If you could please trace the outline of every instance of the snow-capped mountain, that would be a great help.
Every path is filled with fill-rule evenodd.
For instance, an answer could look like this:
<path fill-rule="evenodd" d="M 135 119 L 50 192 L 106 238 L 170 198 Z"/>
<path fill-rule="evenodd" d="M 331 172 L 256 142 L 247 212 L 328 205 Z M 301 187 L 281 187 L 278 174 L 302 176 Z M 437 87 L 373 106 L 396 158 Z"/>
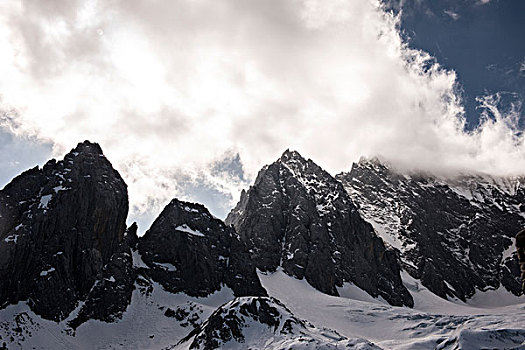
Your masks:
<path fill-rule="evenodd" d="M 244 195 L 225 223 L 211 215 L 204 206 L 173 199 L 142 237 L 137 237 L 137 225 L 125 226 L 128 204 L 126 185 L 96 143 L 82 142 L 60 161 L 49 161 L 42 169 L 34 168 L 18 176 L 0 192 L 0 348 L 69 349 L 216 349 L 283 349 L 478 349 L 482 348 L 515 349 L 525 348 L 525 302 L 519 296 L 519 270 L 510 241 L 518 226 L 523 223 L 524 194 L 519 179 L 498 179 L 467 177 L 448 182 L 428 176 L 404 176 L 377 162 L 360 162 L 348 173 L 333 177 L 310 160 L 305 160 L 296 152 L 286 151 L 278 161 L 262 169 L 253 185 Z"/>
<path fill-rule="evenodd" d="M 283 304 L 275 298 L 261 297 L 243 297 L 234 299 L 218 308 L 203 324 L 198 327 L 179 343 L 171 349 L 201 349 L 233 348 L 238 347 L 248 349 L 333 349 L 350 348 L 366 350 L 375 350 L 380 348 L 363 339 L 349 339 L 332 330 L 326 329 L 319 329 L 307 322 L 298 318 Z"/>
<path fill-rule="evenodd" d="M 513 240 L 516 233 L 525 226 L 525 192 L 522 178 L 510 179 L 482 176 L 463 176 L 451 179 L 441 179 L 428 175 L 415 174 L 405 175 L 378 161 L 364 159 L 347 172 L 336 176 L 359 207 L 359 211 L 373 226 L 386 243 L 398 251 L 404 269 L 431 291 L 442 297 L 456 297 L 464 301 L 478 292 L 502 287 L 517 295 L 521 295 L 521 284 L 519 278 L 519 268 Z"/>
<path fill-rule="evenodd" d="M 101 329 L 97 322 L 125 324 L 129 311 L 141 307 L 149 321 L 144 331 L 170 320 L 173 328 L 179 328 L 179 340 L 207 316 L 198 300 L 219 294 L 221 302 L 211 302 L 214 308 L 237 295 L 265 296 L 266 292 L 261 285 L 248 252 L 233 229 L 214 217 L 201 205 L 174 200 L 168 204 L 143 237 L 137 237 L 135 224 L 126 229 L 125 222 L 128 209 L 128 201 L 126 184 L 104 156 L 99 146 L 86 141 L 68 153 L 62 161 L 50 161 L 41 169 L 31 169 L 16 178 L 0 192 L 3 201 L 1 214 L 0 304 L 3 308 L 0 340 L 6 340 L 12 345 L 25 347 L 27 341 L 37 347 L 49 347 L 53 338 L 44 341 L 38 335 L 36 344 L 29 339 L 47 324 L 48 320 L 57 322 L 52 333 L 66 334 L 66 338 L 58 342 L 65 347 L 85 347 L 79 341 L 88 329 Z M 150 299 L 161 288 L 164 294 L 161 299 L 176 299 L 175 304 Z M 108 345 L 119 339 L 99 337 Z M 172 339 L 164 339 L 163 346 L 171 344 Z M 122 336 L 120 340 L 126 342 L 126 337 Z"/>
<path fill-rule="evenodd" d="M 286 151 L 279 160 L 261 170 L 254 184 L 247 192 L 243 192 L 239 203 L 226 218 L 226 223 L 232 224 L 251 250 L 257 267 L 262 271 L 274 271 L 281 266 L 286 273 L 299 279 L 305 278 L 312 286 L 327 294 L 338 295 L 337 288 L 342 287 L 345 282 L 353 283 L 375 297 L 380 296 L 393 305 L 413 305 L 412 298 L 401 282 L 399 265 L 394 251 L 385 249 L 383 242 L 375 233 L 371 225 L 363 220 L 341 184 L 311 160 L 306 160 L 297 152 Z"/>

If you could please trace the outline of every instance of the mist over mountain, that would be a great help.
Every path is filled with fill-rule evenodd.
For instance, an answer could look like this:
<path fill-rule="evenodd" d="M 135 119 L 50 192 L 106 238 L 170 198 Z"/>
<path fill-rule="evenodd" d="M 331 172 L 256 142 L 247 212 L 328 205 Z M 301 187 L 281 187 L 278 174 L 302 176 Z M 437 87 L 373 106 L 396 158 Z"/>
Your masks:
<path fill-rule="evenodd" d="M 0 300 L 0 349 L 427 349 L 525 349 L 525 304 L 524 300 L 525 250 L 517 252 L 515 234 L 525 226 L 525 40 L 525 2 L 521 0 L 301 0 L 287 1 L 185 0 L 171 1 L 21 0 L 0 2 Z"/>
<path fill-rule="evenodd" d="M 136 0 L 111 2 L 54 0 L 52 4 L 30 1 L 1 3 L 0 20 L 0 90 L 0 185 L 6 185 L 13 176 L 50 158 L 62 158 L 77 140 L 92 139 L 100 143 L 128 186 L 130 214 L 129 224 L 137 220 L 141 235 L 173 197 L 204 203 L 213 214 L 223 219 L 239 200 L 240 192 L 253 182 L 260 168 L 275 161 L 286 148 L 298 149 L 333 175 L 346 170 L 362 156 L 378 156 L 406 169 L 445 173 L 480 172 L 501 176 L 520 175 L 525 165 L 522 112 L 524 46 L 521 39 L 523 6 L 521 1 L 338 1 L 302 0 L 289 3 L 274 0 L 239 4 L 231 0 L 222 2 L 186 0 L 148 5 Z"/>
<path fill-rule="evenodd" d="M 401 281 L 399 273 L 400 269 L 395 253 L 386 249 L 382 241 L 376 236 L 371 225 L 362 219 L 352 201 L 341 184 L 312 161 L 304 159 L 297 151 L 286 151 L 279 160 L 266 167 L 259 173 L 254 185 L 246 192 L 242 193 L 240 202 L 227 217 L 225 222 L 233 225 L 241 237 L 251 249 L 257 268 L 264 272 L 272 272 L 281 267 L 286 274 L 305 280 L 317 289 L 327 294 L 338 295 L 337 287 L 342 288 L 344 283 L 352 283 L 375 297 L 380 296 L 391 304 L 413 306 L 413 300 Z"/>
<path fill-rule="evenodd" d="M 333 176 L 295 151 L 286 151 L 278 160 L 264 167 L 224 223 L 202 205 L 172 199 L 141 238 L 137 234 L 137 224 L 125 226 L 128 204 L 126 184 L 104 155 L 99 145 L 85 140 L 60 160 L 50 160 L 44 167 L 31 169 L 14 178 L 0 193 L 0 345 L 9 348 L 44 348 L 67 349 L 98 348 L 205 349 L 254 347 L 259 348 L 327 349 L 343 347 L 353 349 L 414 349 L 436 347 L 444 349 L 519 348 L 525 344 L 525 313 L 513 236 L 525 223 L 524 177 L 493 177 L 465 174 L 455 178 L 443 178 L 421 173 L 404 173 L 376 159 L 353 164 L 352 171 Z"/>
<path fill-rule="evenodd" d="M 519 267 L 515 256 L 514 236 L 525 223 L 524 177 L 510 178 L 500 178 L 487 176 L 465 175 L 444 179 L 421 173 L 403 174 L 377 160 L 363 160 L 353 166 L 351 171 L 336 176 L 359 207 L 359 211 L 374 227 L 377 233 L 392 247 L 398 251 L 404 269 L 431 291 L 442 297 L 458 298 L 464 301 L 472 296 L 479 290 L 497 289 L 503 287 L 516 295 L 521 295 L 521 282 L 518 277 Z"/>

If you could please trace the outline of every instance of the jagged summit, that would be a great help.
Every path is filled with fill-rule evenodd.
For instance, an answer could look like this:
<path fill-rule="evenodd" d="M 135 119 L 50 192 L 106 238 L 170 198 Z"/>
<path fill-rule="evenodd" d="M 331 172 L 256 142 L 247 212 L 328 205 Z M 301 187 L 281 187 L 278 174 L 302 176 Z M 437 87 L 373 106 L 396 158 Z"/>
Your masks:
<path fill-rule="evenodd" d="M 435 170 L 433 171 L 399 166 L 394 162 L 392 162 L 379 156 L 372 157 L 361 157 L 357 163 L 352 163 L 350 172 L 355 169 L 366 168 L 372 169 L 383 176 L 412 178 L 420 181 L 425 180 L 425 181 L 438 182 L 454 187 L 471 188 L 481 185 L 486 186 L 493 186 L 510 194 L 514 193 L 518 188 L 525 186 L 525 175 L 514 175 L 516 174 L 502 175 L 492 174 L 480 171 L 473 170 L 441 171 Z M 342 174 L 349 172 L 343 171 Z"/>
<path fill-rule="evenodd" d="M 362 155 L 357 163 L 353 163 L 354 166 L 378 165 L 385 166 L 386 168 L 389 164 L 390 163 L 378 156 L 367 157 Z"/>
<path fill-rule="evenodd" d="M 372 223 L 385 242 L 398 251 L 404 268 L 415 278 L 434 293 L 444 298 L 451 297 L 465 300 L 475 294 L 477 290 L 498 289 L 502 284 L 507 290 L 520 295 L 519 281 L 517 277 L 518 265 L 513 252 L 512 238 L 525 224 L 524 210 L 525 192 L 518 181 L 513 184 L 510 179 L 473 175 L 464 175 L 455 179 L 441 178 L 427 174 L 403 174 L 380 164 L 371 165 L 355 165 L 350 172 L 337 175 L 337 179 L 342 182 L 354 201 L 359 204 L 359 211 L 367 221 Z"/>
<path fill-rule="evenodd" d="M 310 159 L 304 158 L 298 151 L 292 150 L 287 149 L 275 163 L 279 163 L 287 167 L 293 173 L 298 176 L 302 176 L 308 173 L 316 172 L 320 172 L 328 174 L 320 167 L 314 162 Z"/>
<path fill-rule="evenodd" d="M 294 150 L 286 149 L 281 156 L 278 161 L 285 163 L 291 160 L 295 160 L 303 163 L 307 161 L 306 160 L 298 151 Z"/>
<path fill-rule="evenodd" d="M 260 171 L 254 184 L 249 190 L 241 195 L 240 201 L 226 219 L 226 223 L 234 225 L 242 240 L 251 248 L 254 262 L 261 271 L 275 271 L 280 265 L 286 273 L 299 279 L 305 278 L 312 286 L 325 293 L 338 295 L 337 287 L 341 287 L 345 281 L 354 283 L 374 296 L 381 296 L 395 305 L 412 305 L 412 300 L 406 288 L 402 285 L 395 255 L 385 249 L 383 243 L 375 234 L 372 227 L 361 218 L 351 200 L 341 184 L 311 160 L 307 161 L 296 152 L 286 151 L 280 159 Z"/>
<path fill-rule="evenodd" d="M 173 199 L 164 209 L 143 237 L 139 238 L 138 248 L 144 262 L 149 266 L 148 275 L 158 281 L 168 290 L 175 293 L 183 292 L 189 295 L 204 297 L 221 289 L 224 284 L 232 289 L 236 296 L 253 295 L 266 295 L 256 275 L 255 267 L 251 262 L 248 252 L 233 229 L 227 226 L 220 220 L 213 217 L 203 205 Z"/>
<path fill-rule="evenodd" d="M 85 141 L 78 143 L 76 147 L 72 149 L 71 153 L 76 154 L 74 153 L 83 154 L 89 153 L 92 154 L 103 155 L 103 153 L 102 149 L 98 143 L 89 141 L 90 140 L 85 140 Z"/>
<path fill-rule="evenodd" d="M 50 160 L 41 169 L 33 168 L 12 180 L 0 193 L 0 238 L 5 244 L 0 245 L 0 306 L 29 299 L 33 310 L 44 317 L 57 320 L 66 317 L 75 306 L 79 298 L 84 298 L 123 239 L 128 208 L 127 186 L 118 173 L 102 154 L 99 146 L 86 141 L 80 144 L 65 156 L 62 161 Z"/>

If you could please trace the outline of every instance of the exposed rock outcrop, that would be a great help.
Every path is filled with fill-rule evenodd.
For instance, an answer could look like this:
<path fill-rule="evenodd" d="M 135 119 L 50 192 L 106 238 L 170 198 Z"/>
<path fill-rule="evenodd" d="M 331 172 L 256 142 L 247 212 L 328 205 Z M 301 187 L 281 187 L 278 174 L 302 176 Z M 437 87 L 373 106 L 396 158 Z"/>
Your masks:
<path fill-rule="evenodd" d="M 192 296 L 206 296 L 221 289 L 224 284 L 232 289 L 236 296 L 259 295 L 267 295 L 256 274 L 255 267 L 245 246 L 240 240 L 235 230 L 227 226 L 220 220 L 213 217 L 205 207 L 199 204 L 184 202 L 173 199 L 165 208 L 146 233 L 139 240 L 138 247 L 143 260 L 150 268 L 143 271 L 170 291 L 174 293 L 183 292 Z"/>
<path fill-rule="evenodd" d="M 16 178 L 0 192 L 0 289 L 0 307 L 26 300 L 34 312 L 45 318 L 59 321 L 68 317 L 68 324 L 74 329 L 91 318 L 108 322 L 118 320 L 130 303 L 138 273 L 160 283 L 168 290 L 175 293 L 183 292 L 193 296 L 207 296 L 226 286 L 232 289 L 236 296 L 267 294 L 258 279 L 248 251 L 233 229 L 214 217 L 201 205 L 173 200 L 155 221 L 144 237 L 137 238 L 135 223 L 126 231 L 125 223 L 128 210 L 127 186 L 118 173 L 104 156 L 98 144 L 82 142 L 61 161 L 50 160 L 42 169 L 36 168 L 27 171 Z M 133 254 L 141 254 L 149 268 L 133 266 Z"/>
<path fill-rule="evenodd" d="M 312 286 L 327 294 L 338 295 L 337 287 L 343 286 L 343 282 L 351 282 L 375 297 L 381 296 L 393 305 L 413 305 L 412 297 L 401 282 L 399 265 L 394 251 L 385 249 L 383 242 L 375 233 L 371 225 L 363 220 L 341 183 L 336 180 L 312 161 L 303 159 L 297 152 L 286 151 L 279 160 L 260 171 L 254 184 L 248 191 L 242 193 L 240 201 L 227 217 L 226 224 L 232 224 L 251 250 L 254 262 L 261 271 L 274 271 L 281 266 L 286 273 L 300 279 L 305 278 Z"/>
<path fill-rule="evenodd" d="M 518 262 L 512 240 L 517 231 L 525 225 L 524 209 L 525 192 L 519 180 L 478 176 L 465 176 L 454 179 L 439 179 L 433 176 L 422 174 L 405 175 L 376 160 L 364 160 L 354 165 L 351 171 L 336 176 L 343 184 L 365 219 L 371 222 L 387 243 L 398 251 L 404 267 L 413 277 L 421 280 L 422 284 L 434 293 L 444 298 L 455 297 L 465 301 L 478 290 L 496 289 L 501 285 L 516 295 L 521 293 Z"/>
<path fill-rule="evenodd" d="M 132 293 L 135 288 L 134 284 L 137 277 L 137 269 L 133 266 L 132 250 L 135 246 L 137 241 L 137 227 L 135 223 L 128 228 L 122 242 L 102 271 L 100 278 L 96 280 L 85 300 L 83 300 L 78 313 L 68 324 L 74 329 L 83 323 L 91 319 L 94 319 L 106 322 L 113 322 L 118 320 L 126 310 L 131 301 Z"/>
<path fill-rule="evenodd" d="M 521 274 L 522 284 L 522 291 L 525 292 L 525 230 L 522 230 L 516 235 L 515 240 L 515 245 L 516 247 L 520 270 Z"/>
<path fill-rule="evenodd" d="M 319 329 L 307 322 L 299 319 L 277 299 L 264 297 L 245 297 L 234 299 L 219 308 L 200 326 L 192 332 L 177 345 L 182 348 L 199 349 L 216 349 L 220 348 L 239 349 L 333 349 L 347 348 L 352 349 L 375 350 L 380 348 L 363 339 L 349 339 L 332 330 L 324 329 Z M 179 347 L 175 346 L 169 349 L 176 349 Z"/>
<path fill-rule="evenodd" d="M 109 263 L 123 240 L 128 207 L 127 186 L 108 160 L 104 156 L 98 144 L 86 141 L 78 145 L 60 161 L 50 160 L 41 169 L 37 167 L 23 173 L 11 181 L 0 193 L 0 307 L 27 300 L 34 311 L 46 319 L 59 320 L 64 318 L 87 296 L 95 281 L 101 277 L 104 266 Z"/>

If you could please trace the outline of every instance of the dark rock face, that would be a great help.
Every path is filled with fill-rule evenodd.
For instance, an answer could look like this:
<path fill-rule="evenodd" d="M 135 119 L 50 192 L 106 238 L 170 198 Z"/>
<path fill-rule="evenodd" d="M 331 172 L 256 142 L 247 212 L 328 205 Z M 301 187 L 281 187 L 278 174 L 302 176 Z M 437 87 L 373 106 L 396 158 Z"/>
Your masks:
<path fill-rule="evenodd" d="M 183 292 L 192 296 L 206 296 L 220 289 L 223 284 L 231 288 L 236 296 L 259 295 L 267 295 L 255 273 L 255 268 L 245 247 L 234 230 L 226 225 L 220 220 L 213 217 L 205 207 L 199 204 L 184 202 L 174 199 L 167 205 L 148 231 L 139 239 L 138 248 L 143 260 L 150 268 L 142 271 L 152 278 L 162 284 L 165 289 L 174 293 Z"/>
<path fill-rule="evenodd" d="M 201 349 L 236 348 L 255 349 L 275 349 L 311 347 L 317 349 L 339 349 L 343 348 L 368 349 L 381 349 L 371 343 L 362 339 L 350 340 L 334 331 L 326 329 L 318 329 L 305 321 L 299 319 L 277 299 L 265 297 L 242 297 L 233 300 L 220 307 L 200 326 L 193 331 L 177 345 L 189 343 L 189 349 Z"/>
<path fill-rule="evenodd" d="M 516 273 L 519 270 L 521 274 L 522 284 L 522 291 L 525 292 L 525 230 L 521 230 L 516 236 L 515 240 L 515 244 L 517 252 L 517 254 L 519 262 L 519 269 L 514 268 Z"/>
<path fill-rule="evenodd" d="M 137 227 L 134 223 L 127 231 L 125 237 L 115 253 L 111 257 L 109 261 L 101 272 L 101 276 L 93 285 L 82 305 L 77 316 L 67 323 L 74 329 L 83 323 L 91 319 L 100 320 L 106 322 L 113 322 L 119 319 L 126 310 L 131 301 L 132 293 L 135 288 L 134 284 L 137 277 L 137 270 L 133 265 L 131 250 L 136 244 L 138 238 L 136 234 Z"/>
<path fill-rule="evenodd" d="M 86 297 L 97 279 L 102 276 L 103 267 L 111 261 L 114 253 L 118 251 L 126 230 L 125 222 L 128 210 L 127 186 L 118 173 L 104 156 L 98 144 L 87 142 L 81 143 L 60 161 L 50 160 L 42 169 L 34 168 L 19 175 L 0 192 L 0 307 L 20 301 L 28 300 L 31 307 L 37 314 L 52 320 L 62 320 L 75 308 L 78 301 Z"/>
<path fill-rule="evenodd" d="M 275 271 L 280 265 L 286 273 L 300 279 L 304 278 L 313 286 L 324 293 L 338 295 L 336 286 L 342 286 L 344 282 L 351 282 L 375 297 L 380 296 L 393 305 L 413 305 L 412 297 L 401 282 L 399 265 L 394 251 L 386 249 L 381 239 L 377 237 L 371 225 L 363 220 L 342 185 L 326 172 L 310 160 L 305 160 L 296 152 L 286 151 L 279 160 L 260 171 L 254 184 L 248 191 L 241 194 L 241 200 L 228 216 L 226 220 L 226 224 L 232 224 L 251 250 L 253 258 L 258 268 L 264 271 Z"/>
<path fill-rule="evenodd" d="M 517 296 L 522 292 L 517 272 L 519 268 L 511 239 L 525 224 L 525 219 L 522 212 L 525 201 L 525 192 L 519 182 L 508 179 L 468 176 L 452 180 L 441 180 L 428 175 L 402 175 L 376 160 L 363 160 L 358 164 L 354 164 L 351 171 L 337 176 L 353 199 L 364 218 L 372 223 L 384 238 L 398 251 L 404 267 L 413 277 L 421 280 L 423 285 L 436 294 L 444 298 L 450 296 L 464 300 L 474 294 L 476 290 L 497 289 L 501 284 Z"/>

